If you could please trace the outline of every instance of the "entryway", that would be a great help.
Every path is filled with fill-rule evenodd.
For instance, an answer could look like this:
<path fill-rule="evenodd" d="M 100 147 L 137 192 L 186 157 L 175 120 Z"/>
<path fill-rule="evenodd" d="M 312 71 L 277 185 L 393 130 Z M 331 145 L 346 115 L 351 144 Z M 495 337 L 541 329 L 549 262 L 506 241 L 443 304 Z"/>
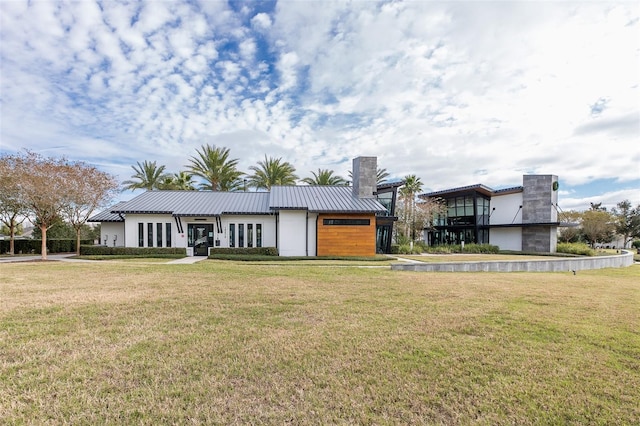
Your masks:
<path fill-rule="evenodd" d="M 213 224 L 208 224 L 204 223 L 202 224 L 188 224 L 188 246 L 193 248 L 193 252 L 194 256 L 208 256 L 208 248 L 213 246 Z"/>

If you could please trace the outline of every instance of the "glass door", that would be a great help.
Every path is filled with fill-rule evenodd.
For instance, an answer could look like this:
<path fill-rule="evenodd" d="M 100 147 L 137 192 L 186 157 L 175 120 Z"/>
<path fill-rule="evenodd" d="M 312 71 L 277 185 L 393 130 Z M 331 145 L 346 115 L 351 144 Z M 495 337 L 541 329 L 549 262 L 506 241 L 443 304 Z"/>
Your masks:
<path fill-rule="evenodd" d="M 194 256 L 208 256 L 208 248 L 213 246 L 213 224 L 188 224 L 188 243 L 189 247 L 193 247 Z"/>

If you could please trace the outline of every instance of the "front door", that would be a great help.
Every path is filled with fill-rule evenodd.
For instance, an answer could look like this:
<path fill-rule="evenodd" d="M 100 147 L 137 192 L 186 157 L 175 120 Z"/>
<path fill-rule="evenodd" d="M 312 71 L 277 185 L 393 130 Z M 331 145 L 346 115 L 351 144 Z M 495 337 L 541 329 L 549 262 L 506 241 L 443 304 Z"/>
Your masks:
<path fill-rule="evenodd" d="M 188 245 L 193 248 L 194 256 L 208 256 L 208 248 L 213 245 L 213 224 L 188 224 Z"/>

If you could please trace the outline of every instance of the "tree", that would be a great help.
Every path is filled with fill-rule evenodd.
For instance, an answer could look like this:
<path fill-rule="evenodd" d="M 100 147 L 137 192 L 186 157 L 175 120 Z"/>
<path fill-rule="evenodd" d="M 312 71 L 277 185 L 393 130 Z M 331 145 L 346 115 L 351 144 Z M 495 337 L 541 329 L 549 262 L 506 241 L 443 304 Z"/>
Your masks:
<path fill-rule="evenodd" d="M 347 185 L 347 181 L 341 177 L 334 175 L 334 170 L 324 169 L 318 169 L 318 173 L 312 172 L 313 178 L 309 177 L 302 179 L 302 182 L 311 185 L 329 185 L 342 186 Z"/>
<path fill-rule="evenodd" d="M 133 190 L 137 189 L 154 190 L 159 189 L 162 182 L 165 177 L 165 165 L 157 166 L 156 161 L 153 162 L 145 160 L 143 163 L 137 162 L 137 166 L 131 166 L 135 172 L 131 177 L 133 180 L 127 180 L 122 183 L 124 185 L 124 189 Z"/>
<path fill-rule="evenodd" d="M 611 241 L 615 230 L 614 219 L 611 213 L 601 209 L 593 209 L 584 212 L 582 216 L 582 232 L 586 241 L 594 248 L 597 243 L 601 243 Z"/>
<path fill-rule="evenodd" d="M 405 229 L 405 235 L 410 236 L 411 240 L 415 240 L 415 230 L 416 195 L 421 191 L 423 183 L 421 182 L 420 178 L 415 175 L 407 175 L 404 179 L 404 185 L 400 188 L 399 193 L 402 203 Z"/>
<path fill-rule="evenodd" d="M 197 156 L 191 157 L 190 163 L 187 167 L 192 174 L 205 180 L 205 183 L 201 184 L 201 189 L 216 191 L 231 191 L 239 189 L 242 184 L 239 178 L 244 174 L 237 169 L 238 159 L 229 159 L 230 150 L 226 148 L 207 145 L 203 145 L 200 150 L 196 150 Z"/>
<path fill-rule="evenodd" d="M 0 181 L 3 185 L 0 185 L 0 223 L 6 225 L 10 237 L 9 250 L 9 254 L 13 255 L 15 251 L 15 237 L 17 229 L 27 217 L 27 206 L 25 201 L 21 194 L 20 185 L 21 173 L 24 171 L 17 168 L 15 157 L 7 156 L 2 156 L 0 159 Z"/>
<path fill-rule="evenodd" d="M 46 246 L 47 230 L 60 218 L 60 214 L 69 193 L 70 177 L 74 176 L 74 170 L 75 165 L 64 158 L 59 159 L 45 157 L 27 150 L 25 153 L 11 156 L 11 161 L 15 162 L 15 171 L 18 175 L 17 185 L 18 191 L 26 206 L 26 211 L 32 222 L 40 229 L 42 237 L 41 251 L 43 260 L 47 260 L 47 250 Z"/>
<path fill-rule="evenodd" d="M 569 243 L 574 243 L 580 241 L 582 232 L 580 228 L 576 224 L 580 223 L 582 216 L 582 212 L 572 211 L 562 212 L 562 221 L 567 222 L 573 226 L 561 227 L 558 238 L 560 242 Z"/>
<path fill-rule="evenodd" d="M 264 161 L 259 161 L 257 166 L 251 166 L 250 169 L 255 173 L 248 177 L 248 181 L 249 185 L 258 189 L 262 188 L 270 190 L 272 186 L 279 185 L 294 185 L 298 177 L 295 173 L 295 167 L 288 162 L 283 162 L 281 157 L 276 159 L 271 157 L 267 158 L 266 155 Z"/>
<path fill-rule="evenodd" d="M 75 230 L 76 238 L 76 254 L 80 255 L 80 242 L 81 238 L 80 234 L 82 227 L 97 208 L 102 207 L 112 200 L 118 190 L 119 185 L 115 177 L 99 170 L 93 166 L 80 162 L 76 162 L 70 170 L 67 176 L 67 187 L 64 195 L 65 199 L 61 209 L 62 217 L 66 219 L 72 226 Z"/>
<path fill-rule="evenodd" d="M 171 175 L 165 175 L 160 185 L 159 184 L 159 189 L 166 190 L 195 190 L 195 183 L 193 180 L 193 175 L 188 172 L 184 171 L 180 171 L 179 173 L 175 173 Z"/>
<path fill-rule="evenodd" d="M 640 205 L 633 209 L 631 202 L 626 199 L 618 204 L 612 211 L 615 217 L 615 230 L 619 235 L 623 236 L 623 248 L 625 248 L 629 242 L 635 238 L 640 238 Z"/>

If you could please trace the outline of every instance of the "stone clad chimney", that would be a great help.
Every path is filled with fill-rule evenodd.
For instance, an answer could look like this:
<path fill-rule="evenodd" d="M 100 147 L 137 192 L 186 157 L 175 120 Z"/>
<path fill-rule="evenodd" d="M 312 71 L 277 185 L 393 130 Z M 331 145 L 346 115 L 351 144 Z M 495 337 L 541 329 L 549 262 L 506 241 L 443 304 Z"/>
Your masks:
<path fill-rule="evenodd" d="M 352 172 L 353 184 L 353 196 L 359 198 L 375 198 L 375 193 L 377 190 L 377 157 L 358 157 L 353 159 L 353 168 Z"/>

